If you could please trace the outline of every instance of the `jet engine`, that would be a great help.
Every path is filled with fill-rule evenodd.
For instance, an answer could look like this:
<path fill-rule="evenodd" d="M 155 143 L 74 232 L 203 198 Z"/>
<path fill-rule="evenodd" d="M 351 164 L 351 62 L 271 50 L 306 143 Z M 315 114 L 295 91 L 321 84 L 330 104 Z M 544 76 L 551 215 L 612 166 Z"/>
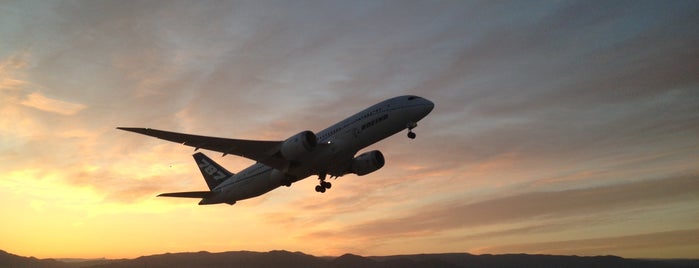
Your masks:
<path fill-rule="evenodd" d="M 299 133 L 289 138 L 282 143 L 280 151 L 282 156 L 287 160 L 297 160 L 304 156 L 313 150 L 317 144 L 317 140 L 316 135 L 312 132 L 307 130 Z"/>
<path fill-rule="evenodd" d="M 385 160 L 383 154 L 377 150 L 364 153 L 353 159 L 351 168 L 351 172 L 360 176 L 368 174 L 373 172 L 381 168 L 385 164 Z"/>
<path fill-rule="evenodd" d="M 270 179 L 270 185 L 278 185 L 291 186 L 292 183 L 298 180 L 299 179 L 294 179 L 294 177 L 286 174 L 281 171 L 274 169 L 270 174 L 269 181 Z"/>

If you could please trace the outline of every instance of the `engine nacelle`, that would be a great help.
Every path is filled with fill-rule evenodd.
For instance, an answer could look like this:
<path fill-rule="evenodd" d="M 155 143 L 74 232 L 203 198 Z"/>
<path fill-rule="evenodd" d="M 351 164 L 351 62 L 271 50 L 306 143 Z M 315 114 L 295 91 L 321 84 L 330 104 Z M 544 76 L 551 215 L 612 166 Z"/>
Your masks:
<path fill-rule="evenodd" d="M 269 180 L 272 185 L 278 185 L 283 184 L 283 183 L 286 179 L 286 174 L 278 170 L 274 169 L 270 174 Z"/>
<path fill-rule="evenodd" d="M 282 143 L 280 151 L 282 156 L 287 160 L 297 160 L 304 156 L 310 152 L 315 148 L 317 144 L 317 140 L 316 136 L 313 132 L 309 131 L 303 131 L 289 138 Z"/>
<path fill-rule="evenodd" d="M 373 172 L 379 169 L 384 166 L 385 160 L 383 155 L 380 151 L 376 150 L 374 151 L 366 152 L 353 159 L 351 168 L 351 172 L 355 174 L 360 176 L 368 174 Z"/>
<path fill-rule="evenodd" d="M 290 186 L 293 182 L 297 181 L 298 180 L 293 178 L 295 177 L 286 174 L 281 171 L 274 169 L 270 174 L 269 180 L 271 185 L 277 186 L 278 185 Z"/>

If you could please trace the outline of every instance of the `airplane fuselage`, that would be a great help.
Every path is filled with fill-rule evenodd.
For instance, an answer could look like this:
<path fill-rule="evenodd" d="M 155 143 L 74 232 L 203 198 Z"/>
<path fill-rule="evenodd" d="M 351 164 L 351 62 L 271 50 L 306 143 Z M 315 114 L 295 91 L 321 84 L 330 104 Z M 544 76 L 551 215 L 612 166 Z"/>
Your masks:
<path fill-rule="evenodd" d="M 279 170 L 258 162 L 227 179 L 213 189 L 211 195 L 202 199 L 200 204 L 206 204 L 225 203 L 232 204 L 238 201 L 262 195 L 283 185 L 289 185 L 294 182 L 315 175 L 326 174 L 337 177 L 347 174 L 351 168 L 352 159 L 358 151 L 407 128 L 412 129 L 420 119 L 424 118 L 433 108 L 434 104 L 428 100 L 414 96 L 402 96 L 385 100 L 343 120 L 317 133 L 317 147 L 305 157 L 302 165 L 290 165 L 287 170 Z"/>

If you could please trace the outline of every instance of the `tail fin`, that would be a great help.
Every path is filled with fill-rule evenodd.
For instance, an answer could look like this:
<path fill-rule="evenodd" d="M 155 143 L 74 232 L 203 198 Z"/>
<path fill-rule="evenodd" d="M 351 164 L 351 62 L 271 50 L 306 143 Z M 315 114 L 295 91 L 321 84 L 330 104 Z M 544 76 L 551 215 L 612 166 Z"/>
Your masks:
<path fill-rule="evenodd" d="M 227 179 L 234 175 L 234 174 L 225 169 L 205 155 L 200 152 L 193 155 L 194 158 L 210 190 L 211 190 Z"/>

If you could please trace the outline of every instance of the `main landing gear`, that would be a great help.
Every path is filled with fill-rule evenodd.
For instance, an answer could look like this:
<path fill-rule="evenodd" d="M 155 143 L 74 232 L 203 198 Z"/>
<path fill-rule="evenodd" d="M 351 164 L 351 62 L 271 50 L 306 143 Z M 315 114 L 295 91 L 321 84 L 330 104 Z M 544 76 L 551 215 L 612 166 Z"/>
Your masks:
<path fill-rule="evenodd" d="M 416 134 L 413 132 L 412 131 L 413 128 L 417 127 L 417 123 L 415 122 L 408 122 L 407 126 L 408 130 L 409 130 L 407 135 L 409 139 L 414 139 L 416 138 Z"/>
<path fill-rule="evenodd" d="M 325 181 L 326 177 L 326 174 L 319 174 L 319 178 L 320 182 L 315 188 L 316 192 L 323 193 L 328 189 L 330 189 L 332 185 L 330 182 Z"/>

